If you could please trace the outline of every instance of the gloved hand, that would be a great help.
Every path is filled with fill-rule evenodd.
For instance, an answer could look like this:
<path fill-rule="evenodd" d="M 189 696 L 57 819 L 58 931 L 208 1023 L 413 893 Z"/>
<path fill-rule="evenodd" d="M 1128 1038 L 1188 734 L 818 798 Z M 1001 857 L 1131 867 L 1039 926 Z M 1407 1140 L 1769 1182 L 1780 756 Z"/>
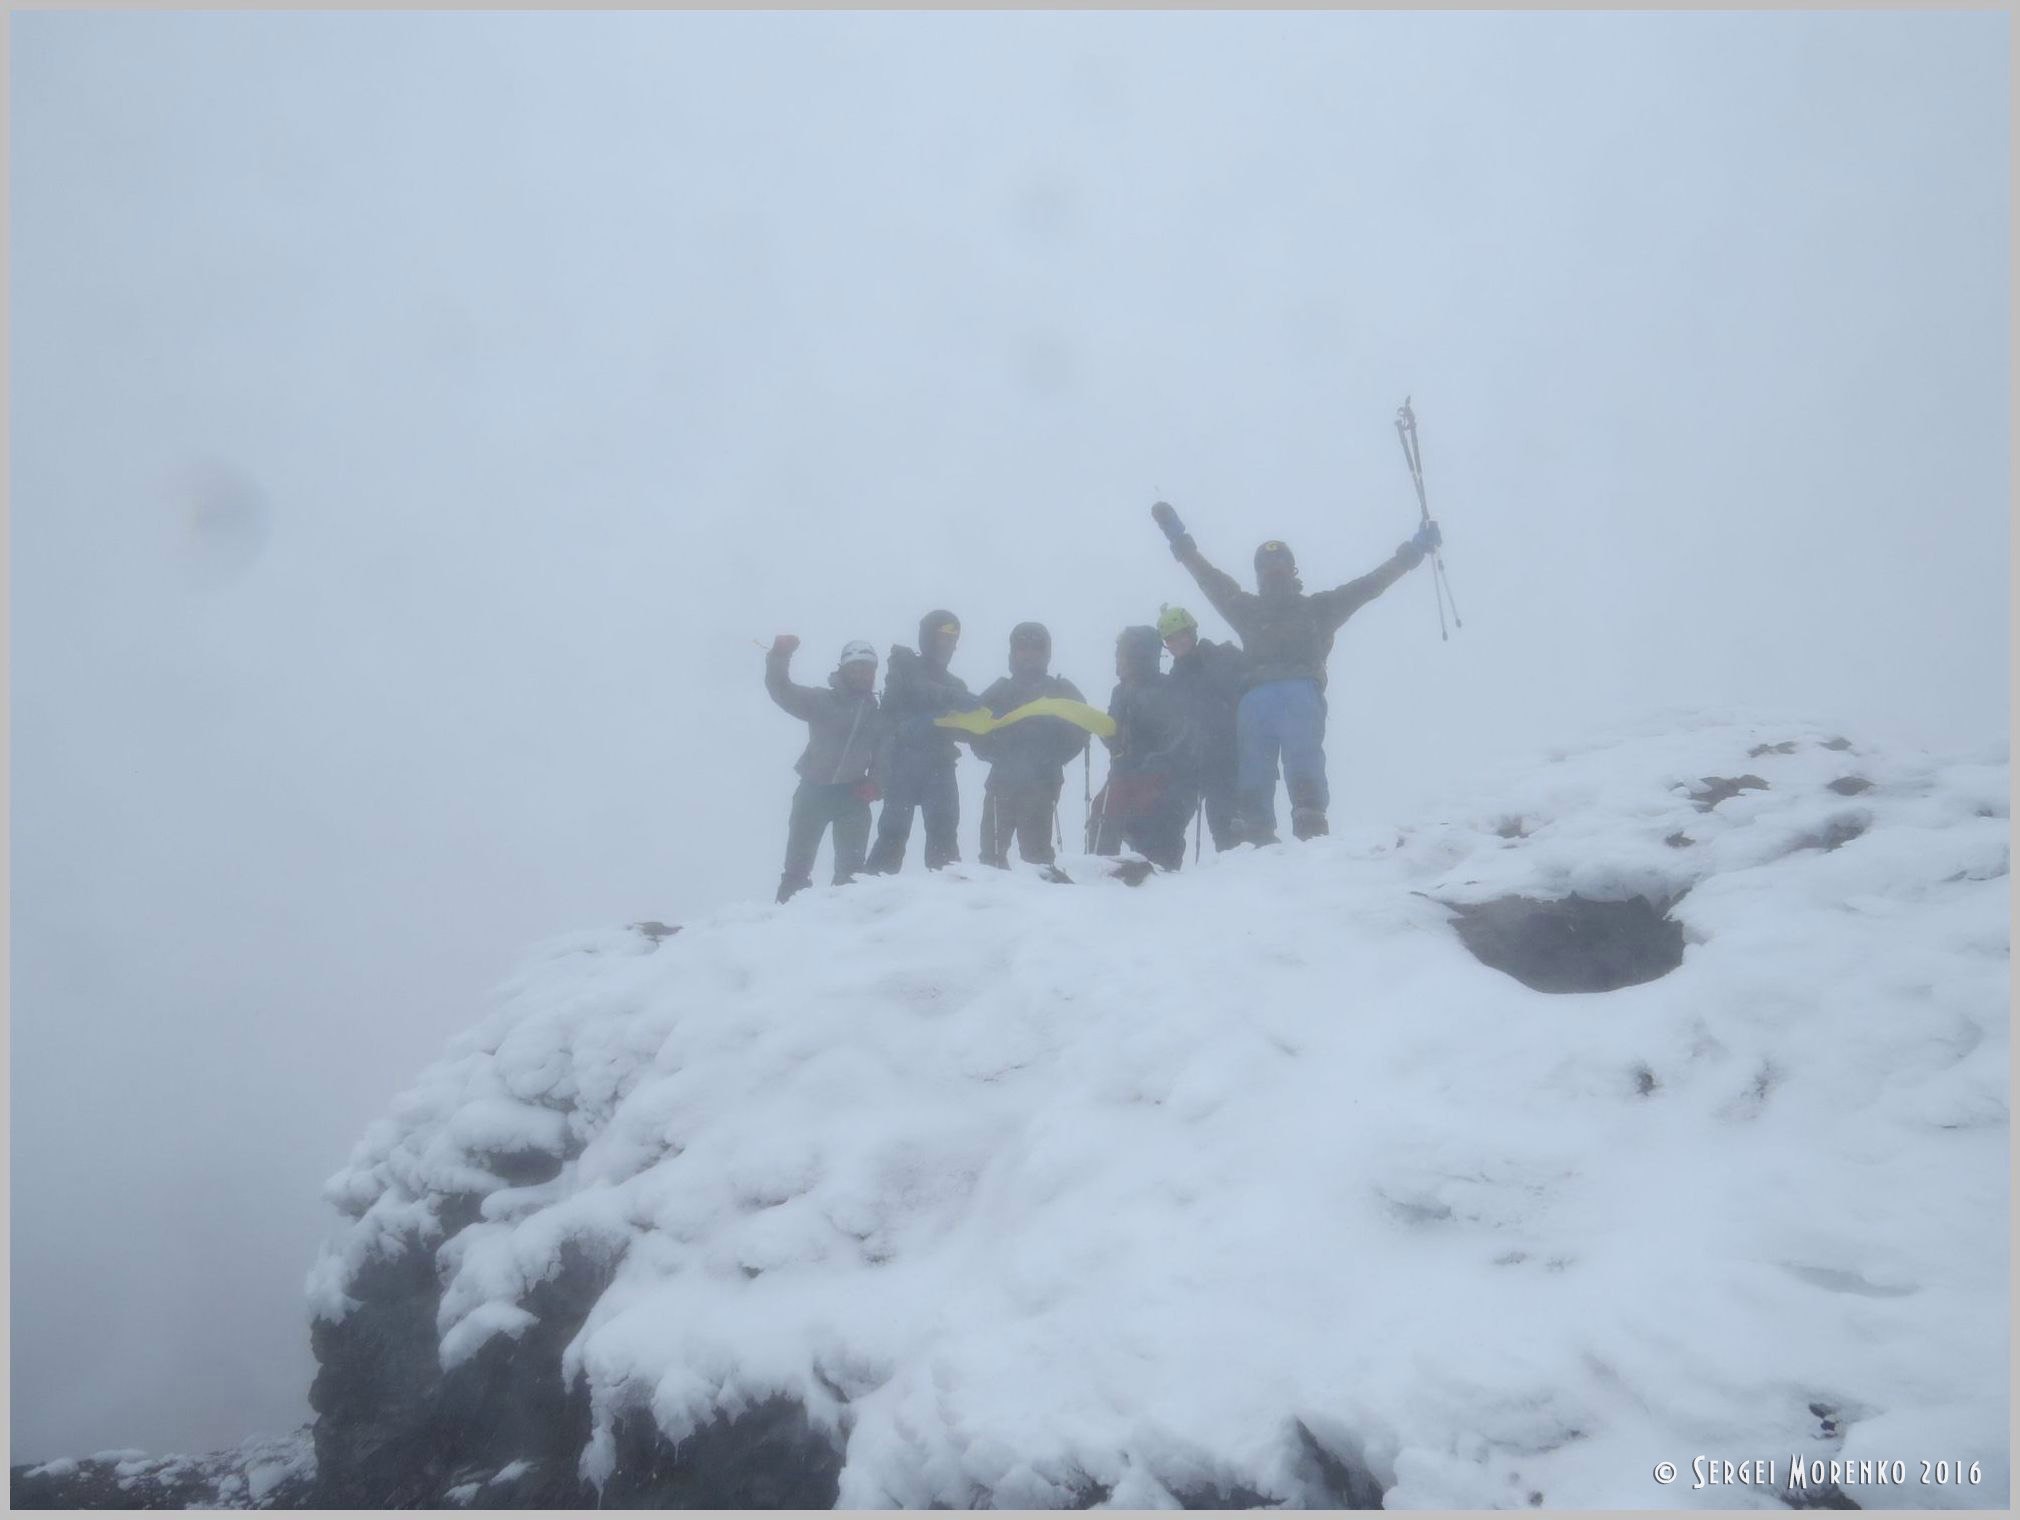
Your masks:
<path fill-rule="evenodd" d="M 769 652 L 776 655 L 789 656 L 796 651 L 800 643 L 798 636 L 788 634 L 781 634 L 776 636 Z"/>
<path fill-rule="evenodd" d="M 1411 542 L 1426 553 L 1438 550 L 1442 542 L 1442 534 L 1434 520 L 1426 519 Z"/>

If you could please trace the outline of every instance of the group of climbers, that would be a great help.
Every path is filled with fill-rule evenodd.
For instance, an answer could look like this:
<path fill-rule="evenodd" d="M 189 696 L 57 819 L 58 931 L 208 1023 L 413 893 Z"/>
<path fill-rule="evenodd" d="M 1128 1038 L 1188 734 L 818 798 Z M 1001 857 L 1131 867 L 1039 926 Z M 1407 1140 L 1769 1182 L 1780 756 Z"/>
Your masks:
<path fill-rule="evenodd" d="M 820 838 L 832 825 L 835 882 L 900 869 L 917 809 L 923 816 L 925 865 L 934 870 L 958 859 L 957 745 L 965 741 L 987 765 L 979 855 L 984 864 L 1006 868 L 1010 847 L 1057 879 L 1058 806 L 1066 769 L 1097 734 L 1111 753 L 1106 783 L 1089 805 L 1087 849 L 1112 856 L 1126 847 L 1166 870 L 1181 867 L 1188 827 L 1202 810 L 1217 850 L 1277 843 L 1275 798 L 1280 760 L 1296 838 L 1324 835 L 1329 798 L 1324 757 L 1326 661 L 1340 625 L 1438 547 L 1441 537 L 1431 520 L 1374 571 L 1328 591 L 1305 593 L 1289 546 L 1272 539 L 1256 549 L 1254 593 L 1208 562 L 1167 505 L 1152 509 L 1176 556 L 1241 640 L 1240 648 L 1203 639 L 1192 613 L 1167 604 L 1156 624 L 1126 627 L 1116 641 L 1116 684 L 1105 715 L 1088 706 L 1072 682 L 1051 672 L 1052 636 L 1040 622 L 1019 623 L 1009 635 L 1009 672 L 976 697 L 949 668 L 962 628 L 953 613 L 936 609 L 920 621 L 917 650 L 892 647 L 881 702 L 875 694 L 877 655 L 867 642 L 848 643 L 825 689 L 796 685 L 788 674 L 798 638 L 780 634 L 766 654 L 766 688 L 777 704 L 810 727 L 791 811 L 779 902 L 810 884 Z M 870 803 L 882 797 L 874 845 L 870 843 Z"/>

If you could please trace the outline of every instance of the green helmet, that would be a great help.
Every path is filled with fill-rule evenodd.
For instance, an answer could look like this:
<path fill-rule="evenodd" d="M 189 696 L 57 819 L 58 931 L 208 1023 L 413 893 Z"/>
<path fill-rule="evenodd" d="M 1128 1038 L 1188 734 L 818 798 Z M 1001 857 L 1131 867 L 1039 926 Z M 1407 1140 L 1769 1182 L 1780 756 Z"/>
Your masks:
<path fill-rule="evenodd" d="M 1182 606 L 1167 605 L 1162 606 L 1156 625 L 1160 637 L 1166 639 L 1188 630 L 1196 632 L 1198 625 L 1192 614 Z"/>

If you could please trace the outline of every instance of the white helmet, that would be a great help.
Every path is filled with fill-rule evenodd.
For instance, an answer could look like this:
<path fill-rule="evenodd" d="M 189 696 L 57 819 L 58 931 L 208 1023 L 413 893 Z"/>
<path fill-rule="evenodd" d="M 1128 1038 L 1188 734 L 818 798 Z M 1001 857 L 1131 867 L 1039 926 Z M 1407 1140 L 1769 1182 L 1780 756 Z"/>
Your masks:
<path fill-rule="evenodd" d="M 843 648 L 838 664 L 838 668 L 858 663 L 866 663 L 874 667 L 878 662 L 878 657 L 872 645 L 865 641 L 856 640 L 848 642 Z"/>

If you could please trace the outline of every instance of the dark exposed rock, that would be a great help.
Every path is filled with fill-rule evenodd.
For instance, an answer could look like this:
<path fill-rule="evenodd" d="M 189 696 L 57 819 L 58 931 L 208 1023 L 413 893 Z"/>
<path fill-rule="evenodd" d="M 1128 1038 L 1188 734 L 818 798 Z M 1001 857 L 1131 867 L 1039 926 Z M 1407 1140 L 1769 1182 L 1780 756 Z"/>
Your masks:
<path fill-rule="evenodd" d="M 315 1502 L 324 1507 L 395 1507 L 426 1504 L 438 1490 L 439 1462 L 429 1449 L 433 1433 L 429 1416 L 440 1381 L 435 1318 L 440 1296 L 431 1253 L 418 1240 L 396 1255 L 368 1263 L 359 1271 L 349 1290 L 357 1304 L 341 1323 L 314 1322 L 310 1342 L 319 1367 L 310 1389 L 310 1402 L 317 1415 L 315 1438 L 318 1472 Z"/>
<path fill-rule="evenodd" d="M 318 1471 L 313 1500 L 320 1507 L 442 1506 L 450 1490 L 485 1480 L 516 1463 L 524 1466 L 512 1479 L 480 1489 L 484 1506 L 580 1507 L 596 1498 L 578 1477 L 578 1460 L 591 1432 L 586 1390 L 562 1382 L 561 1355 L 611 1278 L 612 1265 L 577 1243 L 562 1247 L 558 1273 L 530 1289 L 521 1305 L 536 1321 L 517 1336 L 496 1335 L 447 1374 L 439 1364 L 436 1321 L 439 1296 L 432 1251 L 416 1241 L 398 1255 L 361 1269 L 350 1290 L 358 1305 L 341 1323 L 316 1322 L 311 1340 L 320 1369 L 312 1386 Z"/>
<path fill-rule="evenodd" d="M 1382 1509 L 1384 1488 L 1369 1469 L 1364 1453 L 1357 1449 L 1342 1450 L 1320 1439 L 1302 1420 L 1295 1420 L 1292 1425 L 1299 1450 L 1298 1470 L 1312 1498 L 1311 1507 L 1334 1509 Z"/>
<path fill-rule="evenodd" d="M 1841 736 L 1824 741 L 1821 747 L 1827 750 L 1836 751 L 1846 751 L 1852 748 L 1851 741 Z"/>
<path fill-rule="evenodd" d="M 1693 845 L 1697 842 L 1686 834 L 1679 830 L 1664 838 L 1664 843 L 1673 848 L 1685 848 Z"/>
<path fill-rule="evenodd" d="M 615 1472 L 600 1493 L 600 1506 L 630 1508 L 795 1509 L 833 1508 L 838 1494 L 842 1453 L 813 1426 L 799 1402 L 780 1396 L 758 1403 L 735 1417 L 719 1416 L 683 1438 L 676 1451 L 647 1414 L 635 1411 L 620 1416 L 614 1428 L 617 1457 Z"/>
<path fill-rule="evenodd" d="M 1768 789 L 1768 784 L 1764 779 L 1750 773 L 1734 778 L 1708 776 L 1701 778 L 1701 789 L 1690 793 L 1691 800 L 1697 804 L 1700 811 L 1709 812 L 1722 802 L 1745 791 Z"/>
<path fill-rule="evenodd" d="M 415 1240 L 402 1253 L 362 1268 L 349 1288 L 357 1304 L 340 1324 L 317 1322 L 312 1336 L 319 1369 L 312 1392 L 319 1473 L 310 1500 L 319 1507 L 598 1507 L 819 1508 L 832 1506 L 837 1495 L 842 1455 L 796 1402 L 781 1397 L 712 1421 L 673 1446 L 646 1414 L 629 1411 L 613 1427 L 618 1463 L 601 1492 L 580 1477 L 579 1461 L 592 1433 L 586 1384 L 562 1379 L 562 1354 L 613 1277 L 615 1263 L 592 1245 L 572 1241 L 559 1252 L 560 1270 L 528 1291 L 519 1304 L 535 1321 L 518 1334 L 496 1334 L 448 1373 L 440 1368 L 436 1322 L 439 1294 L 432 1248 Z"/>
<path fill-rule="evenodd" d="M 1839 795 L 1848 797 L 1857 795 L 1870 789 L 1872 784 L 1868 779 L 1856 776 L 1845 776 L 1828 783 L 1828 789 Z"/>
<path fill-rule="evenodd" d="M 655 943 L 680 932 L 680 926 L 676 925 L 671 926 L 657 921 L 641 921 L 628 925 L 630 929 L 640 933 Z"/>
<path fill-rule="evenodd" d="M 1785 741 L 1780 743 L 1773 744 L 1761 743 L 1748 751 L 1748 758 L 1756 758 L 1769 754 L 1793 754 L 1797 746 L 1795 741 Z"/>
<path fill-rule="evenodd" d="M 1560 993 L 1608 991 L 1653 980 L 1681 965 L 1684 943 L 1682 925 L 1667 916 L 1670 903 L 1654 903 L 1642 895 L 1623 900 L 1596 900 L 1574 895 L 1556 901 L 1513 896 L 1479 904 L 1453 905 L 1455 929 L 1468 950 L 1484 964 L 1508 974 L 1535 990 Z"/>
<path fill-rule="evenodd" d="M 1279 1496 L 1267 1495 L 1245 1484 L 1220 1485 L 1206 1483 L 1198 1485 L 1168 1490 L 1183 1510 L 1235 1510 L 1279 1507 L 1283 1501 Z"/>

